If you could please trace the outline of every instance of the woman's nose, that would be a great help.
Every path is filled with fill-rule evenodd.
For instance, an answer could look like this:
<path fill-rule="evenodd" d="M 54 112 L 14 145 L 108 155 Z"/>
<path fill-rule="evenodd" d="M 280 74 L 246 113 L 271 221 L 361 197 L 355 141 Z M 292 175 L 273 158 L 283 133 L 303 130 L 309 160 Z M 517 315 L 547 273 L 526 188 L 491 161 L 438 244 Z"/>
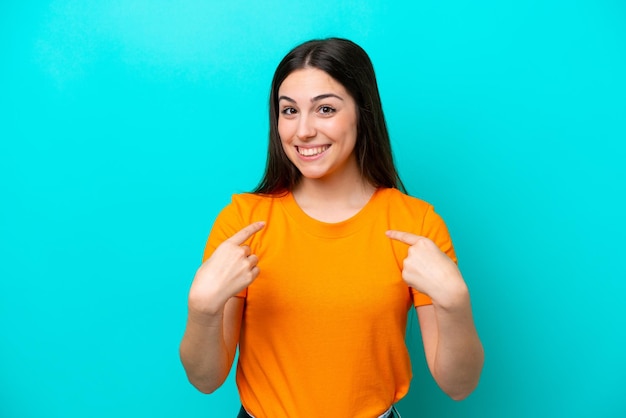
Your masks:
<path fill-rule="evenodd" d="M 314 121 L 307 115 L 303 115 L 299 118 L 298 125 L 296 135 L 300 140 L 305 141 L 315 136 L 316 134 L 316 130 L 314 126 Z"/>

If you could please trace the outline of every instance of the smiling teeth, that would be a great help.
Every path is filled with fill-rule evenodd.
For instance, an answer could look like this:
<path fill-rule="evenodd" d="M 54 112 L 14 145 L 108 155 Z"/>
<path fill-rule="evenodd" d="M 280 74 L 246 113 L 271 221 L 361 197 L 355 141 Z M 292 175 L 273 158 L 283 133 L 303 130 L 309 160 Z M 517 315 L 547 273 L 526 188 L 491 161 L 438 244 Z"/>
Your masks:
<path fill-rule="evenodd" d="M 308 148 L 297 147 L 298 153 L 303 156 L 314 156 L 322 153 L 327 150 L 330 146 L 331 145 L 326 145 L 318 147 Z"/>

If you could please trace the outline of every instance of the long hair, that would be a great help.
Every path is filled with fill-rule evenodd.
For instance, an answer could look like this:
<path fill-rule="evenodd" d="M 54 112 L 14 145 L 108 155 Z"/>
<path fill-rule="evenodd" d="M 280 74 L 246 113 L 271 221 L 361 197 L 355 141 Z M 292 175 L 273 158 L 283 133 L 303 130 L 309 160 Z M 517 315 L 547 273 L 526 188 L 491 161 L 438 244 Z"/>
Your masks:
<path fill-rule="evenodd" d="M 306 68 L 314 68 L 324 71 L 343 86 L 355 101 L 357 109 L 357 137 L 354 151 L 361 176 L 375 187 L 395 188 L 406 191 L 394 164 L 389 136 L 385 120 L 373 66 L 367 54 L 361 47 L 349 40 L 338 38 L 330 38 L 319 40 L 311 40 L 296 47 L 287 54 L 278 65 L 272 81 L 269 105 L 269 146 L 265 171 L 262 180 L 252 193 L 265 194 L 278 194 L 292 191 L 303 176 L 284 152 L 278 131 L 278 91 L 283 81 L 294 71 Z"/>

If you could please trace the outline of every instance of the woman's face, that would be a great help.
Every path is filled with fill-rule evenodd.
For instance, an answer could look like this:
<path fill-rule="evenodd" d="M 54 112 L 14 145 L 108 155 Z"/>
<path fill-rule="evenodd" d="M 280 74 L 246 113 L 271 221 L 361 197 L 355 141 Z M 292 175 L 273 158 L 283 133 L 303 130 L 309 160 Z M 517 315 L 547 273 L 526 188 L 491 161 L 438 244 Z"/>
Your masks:
<path fill-rule="evenodd" d="M 354 152 L 357 136 L 357 113 L 356 104 L 351 96 L 342 85 L 322 70 L 311 68 L 305 68 L 291 73 L 281 84 L 278 91 L 278 130 L 284 152 L 306 179 L 326 179 L 332 176 L 359 173 Z"/>

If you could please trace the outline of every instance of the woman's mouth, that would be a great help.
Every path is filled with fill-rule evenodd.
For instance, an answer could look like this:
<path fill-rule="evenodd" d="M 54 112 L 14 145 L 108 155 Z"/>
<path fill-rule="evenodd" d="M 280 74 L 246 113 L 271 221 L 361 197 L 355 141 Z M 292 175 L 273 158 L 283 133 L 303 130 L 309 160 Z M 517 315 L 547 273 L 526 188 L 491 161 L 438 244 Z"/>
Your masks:
<path fill-rule="evenodd" d="M 330 148 L 331 145 L 327 144 L 325 145 L 318 146 L 312 147 L 304 147 L 296 146 L 296 149 L 298 153 L 302 156 L 307 157 L 313 157 L 317 156 L 321 154 Z"/>

